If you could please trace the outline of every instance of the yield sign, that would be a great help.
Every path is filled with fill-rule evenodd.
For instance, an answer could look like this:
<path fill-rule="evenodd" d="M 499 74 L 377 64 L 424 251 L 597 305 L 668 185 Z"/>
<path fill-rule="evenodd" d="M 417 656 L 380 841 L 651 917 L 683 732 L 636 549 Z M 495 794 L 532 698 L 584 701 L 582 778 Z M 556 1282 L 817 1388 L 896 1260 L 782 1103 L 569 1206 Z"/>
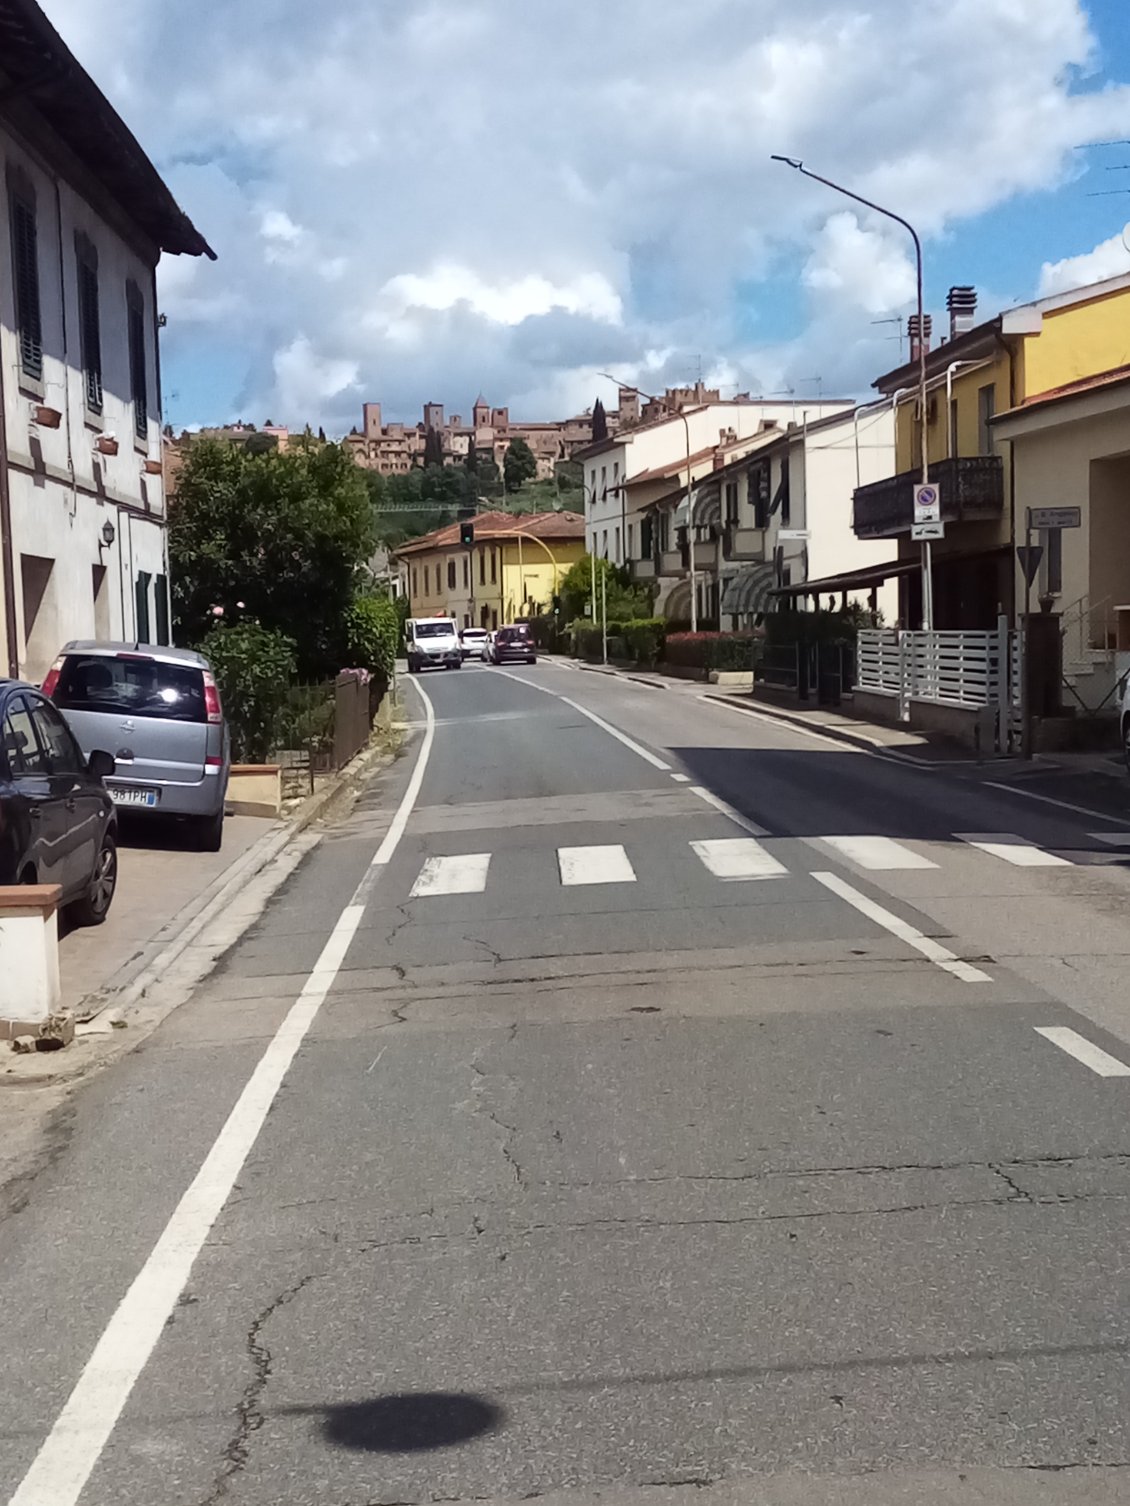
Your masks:
<path fill-rule="evenodd" d="M 1028 586 L 1033 584 L 1044 553 L 1044 546 L 1021 545 L 1017 547 L 1016 552 Z"/>

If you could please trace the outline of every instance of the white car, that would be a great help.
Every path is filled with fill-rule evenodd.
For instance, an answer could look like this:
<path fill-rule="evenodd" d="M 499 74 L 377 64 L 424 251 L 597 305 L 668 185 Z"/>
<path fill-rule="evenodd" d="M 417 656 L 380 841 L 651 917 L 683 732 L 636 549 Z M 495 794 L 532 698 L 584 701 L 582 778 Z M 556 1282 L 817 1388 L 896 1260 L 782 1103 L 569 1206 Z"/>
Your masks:
<path fill-rule="evenodd" d="M 489 636 L 486 629 L 474 627 L 468 627 L 461 630 L 459 635 L 462 655 L 463 659 L 476 656 L 483 658 L 482 651 Z"/>

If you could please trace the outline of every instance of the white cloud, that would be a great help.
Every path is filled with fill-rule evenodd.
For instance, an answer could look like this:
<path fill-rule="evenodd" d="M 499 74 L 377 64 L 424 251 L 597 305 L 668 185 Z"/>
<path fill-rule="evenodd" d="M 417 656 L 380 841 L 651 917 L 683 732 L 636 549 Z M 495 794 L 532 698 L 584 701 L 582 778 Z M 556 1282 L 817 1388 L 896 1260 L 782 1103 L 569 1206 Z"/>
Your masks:
<path fill-rule="evenodd" d="M 699 362 L 767 391 L 822 370 L 826 384 L 862 386 L 891 354 L 869 320 L 905 306 L 913 283 L 899 230 L 768 160 L 781 151 L 905 214 L 936 244 L 957 224 L 1020 193 L 1061 185 L 1079 168 L 1078 143 L 1125 134 L 1130 88 L 1090 84 L 1096 51 L 1082 0 L 796 0 L 572 0 L 566 22 L 543 0 L 428 0 L 406 7 L 370 0 L 318 9 L 304 0 L 240 0 L 240 45 L 231 42 L 231 0 L 195 0 L 190 26 L 178 0 L 120 0 L 112 28 L 83 0 L 48 0 L 51 17 L 117 104 L 221 258 L 218 264 L 162 272 L 171 382 L 207 362 L 211 341 L 245 349 L 248 369 L 239 395 L 216 390 L 217 412 L 256 399 L 276 418 L 347 428 L 362 393 L 407 416 L 432 395 L 464 408 L 480 386 L 529 417 L 554 394 L 573 394 L 610 362 L 659 383 L 692 378 Z M 751 342 L 751 305 L 768 308 L 780 278 L 800 283 L 808 303 L 794 336 Z"/>
<path fill-rule="evenodd" d="M 1098 245 L 1092 251 L 1051 263 L 1045 262 L 1041 269 L 1039 291 L 1041 296 L 1048 296 L 1068 291 L 1095 282 L 1130 273 L 1130 224 L 1123 231 Z"/>
<path fill-rule="evenodd" d="M 883 313 L 906 303 L 916 295 L 915 269 L 910 257 L 902 247 L 893 245 L 889 236 L 882 231 L 862 228 L 855 213 L 843 212 L 832 216 L 817 234 L 815 247 L 804 269 L 803 279 L 806 286 L 816 292 L 832 295 L 873 315 Z"/>

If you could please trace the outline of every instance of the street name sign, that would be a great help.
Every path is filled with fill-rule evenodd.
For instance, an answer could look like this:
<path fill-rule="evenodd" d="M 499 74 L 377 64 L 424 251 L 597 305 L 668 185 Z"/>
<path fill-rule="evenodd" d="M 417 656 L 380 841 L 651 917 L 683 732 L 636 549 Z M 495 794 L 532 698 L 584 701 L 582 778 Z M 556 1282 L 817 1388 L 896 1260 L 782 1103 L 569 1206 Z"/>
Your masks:
<path fill-rule="evenodd" d="M 1063 507 L 1061 508 L 1028 508 L 1028 529 L 1035 530 L 1077 528 L 1081 527 L 1081 507 Z"/>

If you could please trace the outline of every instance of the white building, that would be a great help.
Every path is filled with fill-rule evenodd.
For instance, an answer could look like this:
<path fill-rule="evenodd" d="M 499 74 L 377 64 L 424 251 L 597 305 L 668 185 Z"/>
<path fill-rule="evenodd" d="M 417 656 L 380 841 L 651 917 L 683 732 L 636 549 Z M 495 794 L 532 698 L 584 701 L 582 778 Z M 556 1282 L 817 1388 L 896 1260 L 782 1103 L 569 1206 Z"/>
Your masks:
<path fill-rule="evenodd" d="M 169 642 L 169 606 L 155 274 L 160 252 L 213 255 L 127 129 L 32 0 L 0 0 L 0 245 L 9 253 L 0 258 L 0 557 L 2 672 L 39 680 L 64 642 L 76 636 Z"/>
<path fill-rule="evenodd" d="M 851 402 L 833 399 L 801 402 L 742 399 L 683 406 L 680 413 L 619 434 L 578 454 L 584 465 L 586 548 L 590 554 L 629 566 L 637 581 L 658 583 L 657 610 L 671 618 L 688 616 L 690 602 L 686 483 L 689 448 L 694 506 L 695 560 L 699 618 L 718 619 L 724 559 L 701 488 L 722 468 L 736 463 L 768 439 L 781 436 L 790 425 L 805 425 L 853 411 Z"/>

